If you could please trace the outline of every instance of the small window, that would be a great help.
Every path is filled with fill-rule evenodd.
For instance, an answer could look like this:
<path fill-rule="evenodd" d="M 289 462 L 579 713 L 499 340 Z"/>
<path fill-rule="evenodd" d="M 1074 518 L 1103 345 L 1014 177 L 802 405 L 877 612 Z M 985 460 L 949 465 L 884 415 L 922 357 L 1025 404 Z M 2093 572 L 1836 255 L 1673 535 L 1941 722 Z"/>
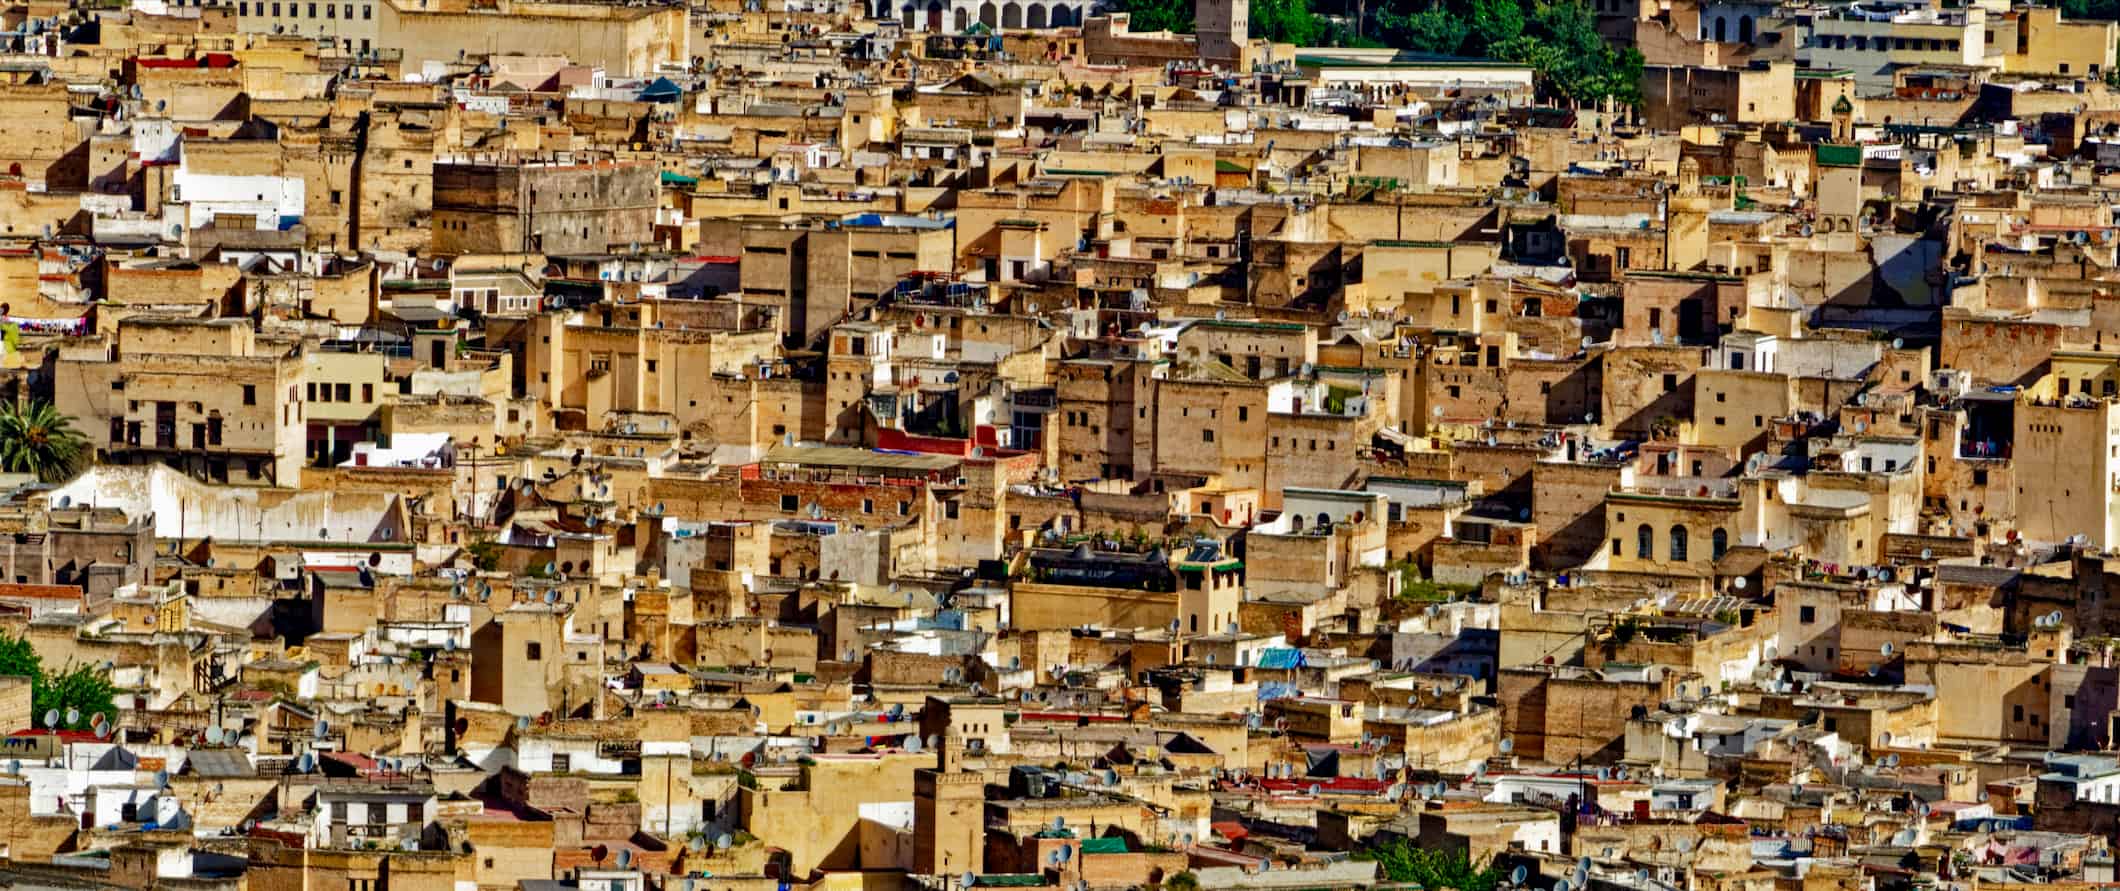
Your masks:
<path fill-rule="evenodd" d="M 540 642 L 532 641 L 526 643 L 526 658 L 531 661 L 539 661 L 542 657 L 542 650 Z"/>
<path fill-rule="evenodd" d="M 256 399 L 256 390 L 255 385 L 245 384 L 242 387 L 242 403 L 247 406 L 253 406 L 257 404 Z"/>
<path fill-rule="evenodd" d="M 799 503 L 797 496 L 790 494 L 783 494 L 780 499 L 780 508 L 784 511 L 794 511 L 798 509 Z"/>

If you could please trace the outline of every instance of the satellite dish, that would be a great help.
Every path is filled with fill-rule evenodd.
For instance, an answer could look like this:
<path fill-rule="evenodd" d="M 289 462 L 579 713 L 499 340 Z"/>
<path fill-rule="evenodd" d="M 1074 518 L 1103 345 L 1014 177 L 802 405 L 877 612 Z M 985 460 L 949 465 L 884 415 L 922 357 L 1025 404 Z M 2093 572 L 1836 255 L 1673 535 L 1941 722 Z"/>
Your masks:
<path fill-rule="evenodd" d="M 1893 643 L 1886 642 L 1880 645 L 1880 652 L 1883 657 L 1890 658 L 1894 651 Z"/>
<path fill-rule="evenodd" d="M 58 728 L 61 716 L 58 710 L 54 708 L 47 711 L 44 716 L 44 722 L 47 728 L 56 730 Z"/>
<path fill-rule="evenodd" d="M 220 726 L 211 726 L 206 730 L 205 735 L 206 742 L 210 745 L 215 746 L 221 745 L 224 739 L 224 732 Z"/>
<path fill-rule="evenodd" d="M 917 754 L 922 750 L 923 744 L 921 739 L 916 735 L 909 737 L 905 742 L 904 747 L 907 752 Z"/>
<path fill-rule="evenodd" d="M 1498 746 L 1499 751 L 1504 754 L 1510 753 L 1513 748 L 1513 739 L 1504 738 L 1499 741 Z"/>
<path fill-rule="evenodd" d="M 95 737 L 99 740 L 107 739 L 111 731 L 109 725 L 99 725 L 94 728 Z"/>
<path fill-rule="evenodd" d="M 1741 576 L 1734 579 L 1732 584 L 1734 589 L 1742 591 L 1748 586 L 1748 580 Z"/>
<path fill-rule="evenodd" d="M 81 718 L 81 714 L 77 707 L 69 707 L 67 710 L 65 720 L 68 725 L 78 725 Z"/>
<path fill-rule="evenodd" d="M 722 833 L 716 837 L 714 844 L 717 849 L 721 850 L 725 850 L 733 845 L 733 837 L 727 833 Z"/>
<path fill-rule="evenodd" d="M 970 888 L 974 886 L 977 880 L 977 874 L 971 871 L 966 871 L 960 877 L 960 887 L 965 888 Z"/>
<path fill-rule="evenodd" d="M 628 849 L 618 851 L 617 864 L 620 869 L 625 869 L 630 868 L 632 861 L 632 851 Z"/>

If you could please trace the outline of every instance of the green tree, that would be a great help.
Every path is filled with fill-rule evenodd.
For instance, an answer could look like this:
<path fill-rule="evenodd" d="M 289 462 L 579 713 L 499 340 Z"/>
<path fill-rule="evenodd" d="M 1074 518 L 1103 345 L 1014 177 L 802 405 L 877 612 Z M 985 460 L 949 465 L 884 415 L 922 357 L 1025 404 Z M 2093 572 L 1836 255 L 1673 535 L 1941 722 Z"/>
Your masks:
<path fill-rule="evenodd" d="M 498 569 L 505 547 L 497 541 L 492 539 L 482 539 L 467 546 L 465 550 L 478 570 L 490 572 Z"/>
<path fill-rule="evenodd" d="M 1320 21 L 1311 11 L 1308 0 L 1254 0 L 1250 9 L 1250 37 L 1303 46 L 1316 46 L 1320 32 Z"/>
<path fill-rule="evenodd" d="M 1467 54 L 1496 56 L 1496 47 L 1518 38 L 1524 31 L 1526 22 L 1521 0 L 1469 0 L 1469 41 L 1462 47 Z"/>
<path fill-rule="evenodd" d="M 43 714 L 57 710 L 62 716 L 77 712 L 85 722 L 93 715 L 115 716 L 114 697 L 117 691 L 104 673 L 95 666 L 80 664 L 71 665 L 56 674 L 43 669 L 40 658 L 25 638 L 0 635 L 0 675 L 28 677 L 32 683 L 32 705 L 36 720 L 41 722 Z"/>
<path fill-rule="evenodd" d="M 1129 27 L 1136 31 L 1169 31 L 1175 33 L 1191 33 L 1194 29 L 1194 13 L 1192 0 L 1121 0 L 1114 8 L 1130 14 Z"/>
<path fill-rule="evenodd" d="M 1182 871 L 1164 880 L 1161 885 L 1163 891 L 1199 891 L 1201 885 L 1196 875 L 1190 871 Z"/>
<path fill-rule="evenodd" d="M 1376 32 L 1387 45 L 1417 52 L 1447 56 L 1459 54 L 1470 32 L 1470 25 L 1465 18 L 1438 5 L 1407 14 L 1392 8 L 1380 9 L 1376 15 Z"/>
<path fill-rule="evenodd" d="M 41 714 L 53 710 L 65 715 L 78 713 L 83 721 L 96 714 L 115 715 L 114 699 L 116 690 L 105 673 L 95 666 L 75 663 L 57 674 L 45 673 L 41 691 L 33 684 L 33 708 Z"/>
<path fill-rule="evenodd" d="M 1500 880 L 1499 870 L 1490 863 L 1474 866 L 1463 853 L 1423 849 L 1403 837 L 1356 852 L 1355 858 L 1376 862 L 1385 879 L 1398 883 L 1416 883 L 1429 891 L 1446 888 L 1462 891 L 1492 891 Z"/>
<path fill-rule="evenodd" d="M 0 469 L 10 472 L 35 474 L 40 480 L 51 481 L 65 479 L 79 466 L 88 452 L 88 439 L 72 427 L 73 419 L 60 413 L 49 403 L 38 402 L 26 408 L 18 405 L 0 406 Z"/>

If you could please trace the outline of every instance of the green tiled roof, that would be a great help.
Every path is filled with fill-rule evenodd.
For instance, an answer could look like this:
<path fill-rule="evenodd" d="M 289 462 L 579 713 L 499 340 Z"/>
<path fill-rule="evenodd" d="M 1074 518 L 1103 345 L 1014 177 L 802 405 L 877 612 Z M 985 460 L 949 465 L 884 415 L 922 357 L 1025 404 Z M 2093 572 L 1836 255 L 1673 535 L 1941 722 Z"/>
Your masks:
<path fill-rule="evenodd" d="M 1848 145 L 1819 144 L 1815 146 L 1817 164 L 1821 166 L 1842 167 L 1859 167 L 1862 162 L 1862 152 L 1860 146 Z"/>
<path fill-rule="evenodd" d="M 1128 852 L 1124 838 L 1118 837 L 1086 839 L 1080 844 L 1080 854 L 1123 854 Z"/>
<path fill-rule="evenodd" d="M 973 887 L 1041 887 L 1047 884 L 1043 876 L 1035 874 L 990 874 L 975 876 Z"/>

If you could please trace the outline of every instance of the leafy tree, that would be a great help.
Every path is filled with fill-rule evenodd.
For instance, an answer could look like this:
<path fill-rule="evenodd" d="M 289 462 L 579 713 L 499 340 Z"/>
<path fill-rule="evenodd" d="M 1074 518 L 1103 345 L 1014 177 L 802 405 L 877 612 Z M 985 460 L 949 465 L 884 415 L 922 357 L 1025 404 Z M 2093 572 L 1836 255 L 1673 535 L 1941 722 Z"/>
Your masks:
<path fill-rule="evenodd" d="M 33 683 L 33 708 L 40 713 L 55 709 L 63 715 L 77 712 L 85 722 L 90 715 L 101 714 L 108 716 L 115 714 L 114 698 L 116 690 L 104 673 L 93 665 L 75 664 L 56 674 L 45 672 L 41 691 Z"/>
<path fill-rule="evenodd" d="M 472 543 L 465 548 L 477 569 L 490 572 L 498 569 L 505 548 L 498 541 L 491 539 L 483 539 Z"/>
<path fill-rule="evenodd" d="M 72 427 L 73 419 L 60 413 L 49 403 L 38 402 L 26 408 L 18 405 L 0 406 L 0 468 L 10 472 L 34 474 L 44 481 L 65 479 L 80 465 L 88 451 L 88 439 Z"/>
<path fill-rule="evenodd" d="M 1533 67 L 1542 94 L 1568 102 L 1594 103 L 1609 98 L 1625 104 L 1639 103 L 1643 58 L 1637 49 L 1614 50 L 1597 33 L 1594 12 L 1581 0 L 1389 0 L 1373 13 L 1374 31 L 1391 46 L 1423 53 L 1492 58 Z M 2120 8 L 2120 0 L 2081 0 L 2110 3 Z"/>
<path fill-rule="evenodd" d="M 1130 13 L 1130 28 L 1137 31 L 1169 31 L 1175 33 L 1191 33 L 1194 29 L 1194 12 L 1192 0 L 1121 0 L 1115 5 L 1116 10 Z"/>
<path fill-rule="evenodd" d="M 25 638 L 0 635 L 0 675 L 30 677 L 32 684 L 32 708 L 37 721 L 48 711 L 56 710 L 63 716 L 75 710 L 84 717 L 97 714 L 115 716 L 114 698 L 116 690 L 102 671 L 91 665 L 74 664 L 55 674 L 44 669 L 40 658 Z"/>
<path fill-rule="evenodd" d="M 1356 858 L 1376 862 L 1385 879 L 1397 883 L 1416 883 L 1429 891 L 1446 888 L 1462 891 L 1493 891 L 1501 878 L 1499 870 L 1490 863 L 1474 866 L 1462 852 L 1448 852 L 1423 849 L 1403 837 L 1356 852 Z"/>
<path fill-rule="evenodd" d="M 1470 41 L 1464 48 L 1467 53 L 1478 55 L 1494 55 L 1496 47 L 1515 39 L 1523 34 L 1526 22 L 1521 0 L 1471 0 L 1468 11 Z"/>
<path fill-rule="evenodd" d="M 2120 20 L 2120 0 L 2061 0 L 2060 7 L 2065 19 Z"/>
<path fill-rule="evenodd" d="M 41 674 L 41 661 L 26 639 L 0 635 L 0 676 L 30 677 L 33 681 Z"/>
<path fill-rule="evenodd" d="M 1161 885 L 1163 891 L 1199 891 L 1201 885 L 1196 875 L 1190 871 L 1182 871 L 1164 880 Z"/>
<path fill-rule="evenodd" d="M 1392 8 L 1380 9 L 1376 15 L 1376 32 L 1388 45 L 1417 52 L 1448 56 L 1458 54 L 1470 32 L 1470 24 L 1464 17 L 1452 13 L 1441 6 L 1432 6 L 1409 15 Z"/>
<path fill-rule="evenodd" d="M 1250 37 L 1303 46 L 1314 46 L 1320 33 L 1320 20 L 1311 12 L 1308 0 L 1254 0 L 1250 9 Z"/>

